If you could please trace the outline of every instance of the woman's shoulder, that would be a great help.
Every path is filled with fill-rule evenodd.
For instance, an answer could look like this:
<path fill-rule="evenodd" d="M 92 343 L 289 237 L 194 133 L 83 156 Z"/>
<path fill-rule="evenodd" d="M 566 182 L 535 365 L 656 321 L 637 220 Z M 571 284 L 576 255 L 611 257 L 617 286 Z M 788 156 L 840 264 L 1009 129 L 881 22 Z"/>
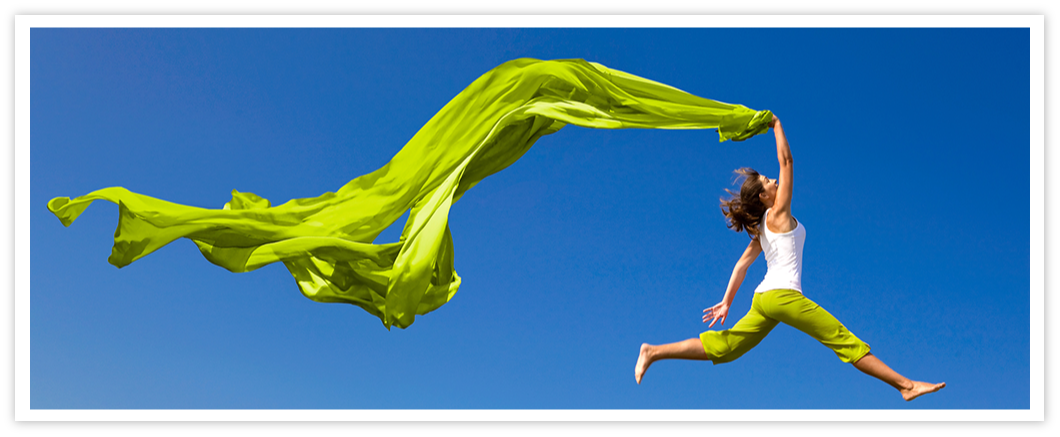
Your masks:
<path fill-rule="evenodd" d="M 763 224 L 770 233 L 781 234 L 790 232 L 797 228 L 798 224 L 789 210 L 785 210 L 773 212 L 772 209 L 767 209 L 763 223 Z"/>

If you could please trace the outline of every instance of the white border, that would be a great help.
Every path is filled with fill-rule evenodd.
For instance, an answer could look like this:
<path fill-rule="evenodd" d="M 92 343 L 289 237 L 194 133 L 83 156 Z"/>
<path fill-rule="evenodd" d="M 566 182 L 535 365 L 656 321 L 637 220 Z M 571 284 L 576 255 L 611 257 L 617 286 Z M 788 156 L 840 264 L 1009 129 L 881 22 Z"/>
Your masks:
<path fill-rule="evenodd" d="M 1045 70 L 1044 17 L 1040 16 L 1035 19 L 1030 31 L 1030 117 L 1029 122 L 1030 136 L 1029 191 L 1030 207 L 1029 211 L 1030 221 L 1029 245 L 1030 251 L 1029 275 L 1030 293 L 1030 329 L 1029 338 L 1030 352 L 1029 356 L 1030 370 L 1030 411 L 1038 413 L 1038 420 L 1045 420 L 1044 408 L 1045 388 L 1044 370 L 1045 332 L 1045 238 L 1045 146 Z"/>
<path fill-rule="evenodd" d="M 15 420 L 342 420 L 716 420 L 718 415 L 707 415 L 696 410 L 243 410 L 30 410 L 30 269 L 29 210 L 30 188 L 29 131 L 30 28 L 351 28 L 708 28 L 1030 28 L 1030 37 L 1030 305 L 1030 410 L 845 410 L 840 416 L 825 410 L 781 410 L 766 415 L 767 410 L 724 410 L 724 418 L 731 420 L 1045 420 L 1044 411 L 1044 226 L 1045 16 L 959 17 L 918 16 L 914 17 L 816 16 L 738 16 L 704 17 L 687 16 L 615 17 L 568 16 L 512 17 L 423 17 L 386 16 L 364 17 L 70 17 L 15 16 Z"/>
<path fill-rule="evenodd" d="M 918 16 L 896 15 L 817 15 L 795 16 L 769 15 L 759 16 L 737 15 L 361 15 L 354 16 L 314 15 L 281 16 L 277 15 L 206 16 L 186 15 L 98 15 L 88 16 L 66 15 L 19 15 L 16 27 L 23 25 L 31 27 L 126 27 L 251 28 L 258 27 L 281 28 L 317 28 L 340 27 L 391 28 L 515 27 L 538 28 L 617 28 L 676 27 L 699 28 L 705 27 L 724 28 L 800 28 L 813 27 L 836 28 L 872 28 L 1025 27 L 1044 26 L 1044 17 L 1033 15 L 926 15 Z"/>

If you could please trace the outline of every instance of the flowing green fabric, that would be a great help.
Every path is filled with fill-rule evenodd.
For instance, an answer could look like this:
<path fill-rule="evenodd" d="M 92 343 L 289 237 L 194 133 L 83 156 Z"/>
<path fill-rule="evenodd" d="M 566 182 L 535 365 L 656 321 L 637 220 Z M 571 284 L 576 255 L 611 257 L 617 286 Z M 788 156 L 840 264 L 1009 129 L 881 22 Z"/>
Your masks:
<path fill-rule="evenodd" d="M 454 248 L 447 222 L 450 207 L 463 193 L 488 176 L 513 164 L 542 136 L 556 132 L 568 123 L 593 128 L 717 129 L 721 140 L 742 140 L 766 131 L 773 114 L 701 98 L 653 81 L 582 60 L 557 60 L 515 59 L 490 70 L 452 99 L 382 168 L 348 182 L 338 190 L 313 198 L 293 199 L 279 206 L 251 193 L 232 192 L 233 198 L 220 210 L 186 206 L 138 194 L 121 187 L 105 188 L 77 198 L 57 197 L 47 206 L 67 227 L 96 199 L 119 204 L 119 219 L 109 263 L 121 268 L 181 237 L 193 240 L 207 260 L 233 272 L 246 272 L 282 260 L 307 298 L 319 302 L 341 302 L 357 305 L 381 319 L 384 325 L 404 328 L 412 324 L 416 315 L 431 312 L 452 299 L 462 281 L 454 269 Z M 378 234 L 411 209 L 399 243 L 372 244 Z"/>

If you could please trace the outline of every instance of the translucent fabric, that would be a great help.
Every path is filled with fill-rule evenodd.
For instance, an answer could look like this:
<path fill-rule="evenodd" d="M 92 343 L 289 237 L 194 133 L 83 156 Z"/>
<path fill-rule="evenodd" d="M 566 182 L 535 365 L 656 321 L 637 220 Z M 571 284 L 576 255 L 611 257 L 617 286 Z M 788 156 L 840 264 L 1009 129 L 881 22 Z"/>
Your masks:
<path fill-rule="evenodd" d="M 352 303 L 380 318 L 385 326 L 409 327 L 416 316 L 435 310 L 453 298 L 462 280 L 455 271 L 453 243 L 447 224 L 449 208 L 465 192 L 486 177 L 513 164 L 543 135 L 554 133 L 567 124 L 593 128 L 717 129 L 721 139 L 742 140 L 766 131 L 773 114 L 697 97 L 672 87 L 583 60 L 540 60 L 523 58 L 506 62 L 478 78 L 434 115 L 384 167 L 354 179 L 335 191 L 313 198 L 294 199 L 277 206 L 251 193 L 232 192 L 233 198 L 220 209 L 207 209 L 182 205 L 131 192 L 121 187 L 105 188 L 77 198 L 57 197 L 47 206 L 67 227 L 96 199 L 119 204 L 119 219 L 109 263 L 121 268 L 181 237 L 193 240 L 207 260 L 233 272 L 247 272 L 281 260 L 295 278 L 303 294 L 313 301 Z M 399 242 L 373 244 L 378 234 L 411 209 Z"/>

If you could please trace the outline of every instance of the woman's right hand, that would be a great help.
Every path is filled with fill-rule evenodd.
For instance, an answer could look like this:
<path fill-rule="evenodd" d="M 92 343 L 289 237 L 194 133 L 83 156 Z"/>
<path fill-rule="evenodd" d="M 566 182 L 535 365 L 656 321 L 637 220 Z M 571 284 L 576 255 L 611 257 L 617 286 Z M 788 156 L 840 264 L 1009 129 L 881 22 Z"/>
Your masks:
<path fill-rule="evenodd" d="M 710 308 L 704 309 L 703 323 L 706 323 L 711 318 L 711 322 L 708 328 L 713 327 L 715 323 L 720 319 L 722 325 L 724 325 L 730 306 L 723 301 Z"/>

